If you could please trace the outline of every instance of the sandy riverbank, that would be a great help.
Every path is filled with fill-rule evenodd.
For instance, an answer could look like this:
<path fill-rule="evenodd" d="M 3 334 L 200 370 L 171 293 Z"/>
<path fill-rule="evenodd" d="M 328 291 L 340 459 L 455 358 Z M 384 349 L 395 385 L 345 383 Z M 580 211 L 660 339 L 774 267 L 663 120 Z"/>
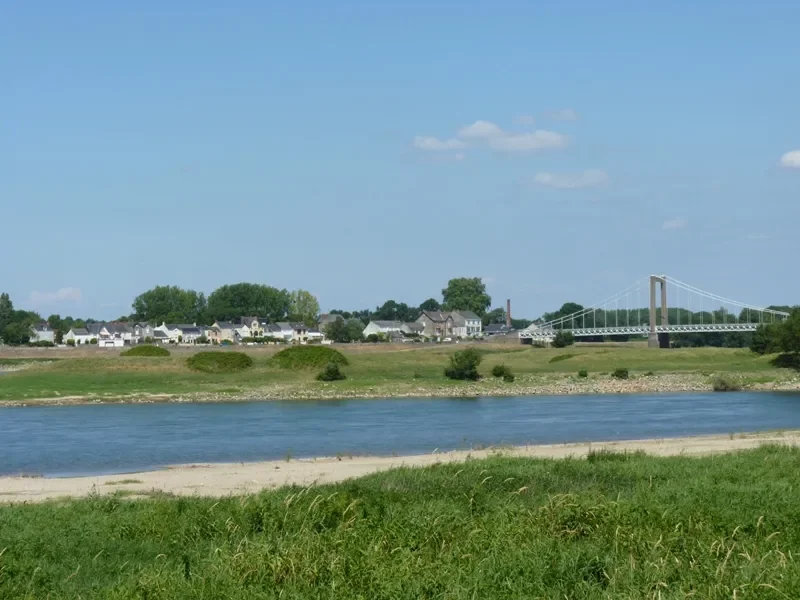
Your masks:
<path fill-rule="evenodd" d="M 501 453 L 505 456 L 550 458 L 583 457 L 591 450 L 607 449 L 619 452 L 641 450 L 657 456 L 687 455 L 698 456 L 754 448 L 764 444 L 800 445 L 800 431 L 775 433 L 708 436 L 614 442 L 530 446 L 476 451 L 457 451 L 414 456 L 390 457 L 325 458 L 247 463 L 201 464 L 175 466 L 160 470 L 132 474 L 66 478 L 0 477 L 0 502 L 41 501 L 58 497 L 113 493 L 122 490 L 134 496 L 158 491 L 179 495 L 220 496 L 249 494 L 286 485 L 306 486 L 336 482 L 398 467 L 420 467 L 487 457 Z"/>
<path fill-rule="evenodd" d="M 551 395 L 646 394 L 665 393 L 692 393 L 712 391 L 712 375 L 693 373 L 665 373 L 650 375 L 637 375 L 625 380 L 616 379 L 607 375 L 595 375 L 584 379 L 562 374 L 520 375 L 514 383 L 505 383 L 494 378 L 486 378 L 477 382 L 460 382 L 456 384 L 442 384 L 423 382 L 396 382 L 360 387 L 343 386 L 337 383 L 326 384 L 303 382 L 267 385 L 225 393 L 204 392 L 187 394 L 147 393 L 123 395 L 108 394 L 85 396 L 70 395 L 0 402 L 0 407 L 43 405 L 62 405 L 112 403 L 205 402 L 237 402 L 283 400 L 340 400 L 345 399 L 491 397 Z M 733 375 L 732 379 L 741 383 L 745 391 L 800 391 L 800 377 L 793 373 L 785 374 L 773 381 L 757 382 L 757 375 Z"/>

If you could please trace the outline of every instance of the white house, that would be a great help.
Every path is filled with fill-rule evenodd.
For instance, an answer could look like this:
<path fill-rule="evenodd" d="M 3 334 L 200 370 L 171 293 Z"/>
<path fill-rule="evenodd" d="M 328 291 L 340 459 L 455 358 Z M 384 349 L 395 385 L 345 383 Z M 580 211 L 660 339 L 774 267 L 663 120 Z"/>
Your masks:
<path fill-rule="evenodd" d="M 234 331 L 236 337 L 237 335 L 240 341 L 243 338 L 253 337 L 253 332 L 248 324 L 242 323 L 234 326 Z"/>
<path fill-rule="evenodd" d="M 372 334 L 383 335 L 389 338 L 392 333 L 400 333 L 403 324 L 398 321 L 383 321 L 379 320 L 377 321 L 370 321 L 363 331 L 363 336 L 366 337 Z"/>
<path fill-rule="evenodd" d="M 180 330 L 176 324 L 167 324 L 162 321 L 162 324 L 154 328 L 154 338 L 163 343 L 167 343 L 178 344 L 178 338 L 181 334 Z"/>
<path fill-rule="evenodd" d="M 323 333 L 316 329 L 308 329 L 306 333 L 307 341 L 310 342 L 322 342 L 325 337 Z"/>
<path fill-rule="evenodd" d="M 63 337 L 65 343 L 72 339 L 75 345 L 84 344 L 88 344 L 92 336 L 91 336 L 87 328 L 71 328 Z"/>
<path fill-rule="evenodd" d="M 55 343 L 55 330 L 52 329 L 46 321 L 42 321 L 31 326 L 29 332 L 30 342 L 48 342 Z"/>
<path fill-rule="evenodd" d="M 182 344 L 195 344 L 197 339 L 205 335 L 205 328 L 201 326 L 191 325 L 178 325 L 176 326 L 180 333 L 180 339 Z"/>
<path fill-rule="evenodd" d="M 482 330 L 482 323 L 481 318 L 471 311 L 459 310 L 461 311 L 451 311 L 450 314 L 453 320 L 452 330 L 455 337 L 473 337 L 481 334 Z"/>
<path fill-rule="evenodd" d="M 141 322 L 133 325 L 132 329 L 133 331 L 133 339 L 134 343 L 143 342 L 147 338 L 154 338 L 154 329 L 152 325 L 148 323 Z"/>
<path fill-rule="evenodd" d="M 319 332 L 315 330 L 310 330 L 305 324 L 301 323 L 277 322 L 268 325 L 265 335 L 284 341 L 298 343 L 305 343 L 310 339 L 322 339 L 324 336 Z M 314 334 L 310 334 L 310 331 L 314 331 Z"/>

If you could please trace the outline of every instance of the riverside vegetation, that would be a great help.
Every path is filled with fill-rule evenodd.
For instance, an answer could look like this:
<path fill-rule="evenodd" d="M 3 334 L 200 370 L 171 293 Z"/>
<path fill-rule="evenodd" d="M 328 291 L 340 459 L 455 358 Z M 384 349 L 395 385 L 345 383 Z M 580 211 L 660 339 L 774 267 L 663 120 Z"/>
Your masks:
<path fill-rule="evenodd" d="M 145 398 L 224 399 L 428 396 L 557 393 L 583 393 L 711 390 L 714 376 L 729 375 L 746 389 L 796 389 L 800 386 L 796 369 L 776 367 L 774 355 L 759 355 L 746 349 L 710 348 L 652 349 L 631 344 L 571 346 L 568 355 L 562 350 L 503 345 L 477 344 L 481 362 L 476 368 L 481 381 L 452 381 L 443 374 L 460 345 L 410 346 L 339 346 L 335 348 L 304 346 L 283 349 L 279 347 L 243 348 L 240 360 L 253 364 L 236 371 L 202 366 L 202 361 L 235 354 L 230 350 L 199 352 L 174 347 L 171 356 L 151 357 L 122 356 L 106 350 L 20 349 L 0 358 L 0 370 L 7 370 L 0 380 L 0 402 L 28 402 L 43 398 L 59 401 L 135 400 Z M 347 373 L 347 380 L 328 383 L 316 382 L 316 376 L 330 362 L 337 362 Z M 513 383 L 489 376 L 495 365 L 505 365 L 516 376 Z M 618 369 L 628 369 L 629 380 L 613 379 L 610 374 Z M 192 359 L 195 369 L 186 360 L 199 355 L 210 358 Z"/>
<path fill-rule="evenodd" d="M 497 457 L 419 469 L 403 468 L 329 486 L 279 489 L 252 496 L 215 499 L 154 496 L 133 501 L 122 495 L 0 507 L 0 598 L 149 598 L 260 598 L 481 599 L 506 598 L 736 598 L 783 599 L 800 597 L 800 528 L 796 527 L 796 508 L 800 500 L 800 449 L 768 446 L 756 450 L 701 458 L 659 458 L 637 454 L 592 453 L 587 459 L 550 460 Z"/>

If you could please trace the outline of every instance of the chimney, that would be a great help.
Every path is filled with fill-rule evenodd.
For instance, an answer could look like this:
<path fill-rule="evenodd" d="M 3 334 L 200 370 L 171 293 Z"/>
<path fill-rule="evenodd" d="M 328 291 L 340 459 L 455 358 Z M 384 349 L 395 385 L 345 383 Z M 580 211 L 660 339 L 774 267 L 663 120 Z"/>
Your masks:
<path fill-rule="evenodd" d="M 512 325 L 511 306 L 511 300 L 507 298 L 506 317 L 506 326 L 510 329 Z"/>

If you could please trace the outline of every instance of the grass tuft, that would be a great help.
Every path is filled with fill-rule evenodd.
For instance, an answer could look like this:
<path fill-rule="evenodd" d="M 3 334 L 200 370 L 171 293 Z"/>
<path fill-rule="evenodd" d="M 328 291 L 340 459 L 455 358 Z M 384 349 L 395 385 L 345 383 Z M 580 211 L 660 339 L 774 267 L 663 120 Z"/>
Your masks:
<path fill-rule="evenodd" d="M 720 375 L 714 378 L 712 382 L 712 389 L 716 392 L 742 391 L 742 386 L 741 382 L 729 376 Z"/>
<path fill-rule="evenodd" d="M 191 369 L 208 373 L 226 373 L 239 372 L 247 369 L 253 366 L 253 360 L 249 355 L 239 352 L 217 351 L 200 352 L 187 359 L 187 364 Z"/>
<path fill-rule="evenodd" d="M 119 356 L 128 357 L 165 357 L 170 356 L 170 352 L 163 347 L 151 345 L 138 345 L 128 350 L 121 352 Z"/>
<path fill-rule="evenodd" d="M 296 346 L 285 349 L 277 353 L 270 360 L 270 365 L 285 369 L 307 369 L 324 367 L 330 363 L 334 363 L 340 366 L 344 366 L 348 365 L 348 359 L 340 352 L 332 348 L 324 346 L 310 346 Z"/>
<path fill-rule="evenodd" d="M 556 363 L 564 361 L 572 358 L 576 356 L 577 355 L 573 353 L 570 353 L 566 354 L 556 355 L 549 360 L 549 363 Z"/>

